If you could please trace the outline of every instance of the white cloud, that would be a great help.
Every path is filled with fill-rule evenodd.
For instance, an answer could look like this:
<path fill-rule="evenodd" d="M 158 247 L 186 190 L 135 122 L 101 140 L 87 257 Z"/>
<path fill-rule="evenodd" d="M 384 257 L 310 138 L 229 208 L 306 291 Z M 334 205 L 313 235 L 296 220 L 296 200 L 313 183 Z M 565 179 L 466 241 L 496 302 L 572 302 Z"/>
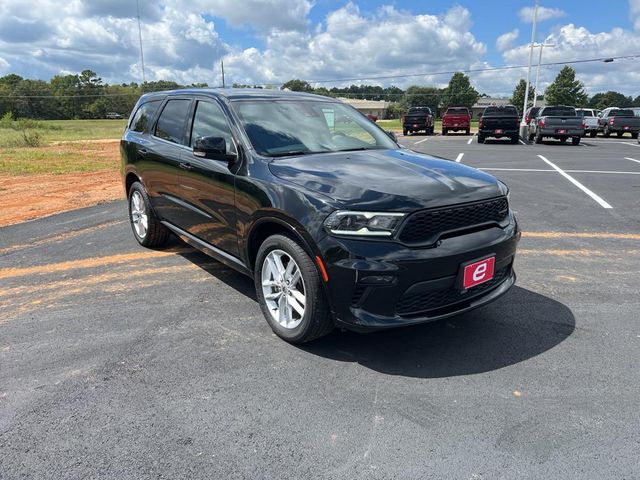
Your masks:
<path fill-rule="evenodd" d="M 558 8 L 538 7 L 538 11 L 537 18 L 538 21 L 543 21 L 557 18 L 561 18 L 567 15 L 564 11 Z M 532 23 L 534 14 L 534 7 L 524 7 L 520 9 L 518 14 L 521 22 L 526 23 Z"/>
<path fill-rule="evenodd" d="M 496 41 L 496 46 L 497 50 L 501 52 L 513 47 L 514 42 L 516 41 L 519 35 L 519 31 L 516 27 L 514 30 L 505 33 L 499 36 Z"/>
<path fill-rule="evenodd" d="M 640 30 L 640 0 L 629 0 L 630 17 L 633 23 L 636 30 Z"/>

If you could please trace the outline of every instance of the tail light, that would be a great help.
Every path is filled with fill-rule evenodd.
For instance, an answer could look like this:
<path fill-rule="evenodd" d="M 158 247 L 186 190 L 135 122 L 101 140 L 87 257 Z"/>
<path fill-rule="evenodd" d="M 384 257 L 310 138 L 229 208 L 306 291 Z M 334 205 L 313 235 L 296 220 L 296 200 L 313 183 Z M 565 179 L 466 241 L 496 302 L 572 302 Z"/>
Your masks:
<path fill-rule="evenodd" d="M 545 123 L 544 119 L 540 119 L 538 123 L 539 127 L 543 128 L 545 127 Z"/>
<path fill-rule="evenodd" d="M 583 120 L 581 126 L 582 129 L 586 129 L 586 124 L 585 120 Z"/>
<path fill-rule="evenodd" d="M 614 124 L 614 120 L 616 120 L 614 118 L 610 118 L 609 120 L 609 124 L 612 125 Z"/>
<path fill-rule="evenodd" d="M 525 116 L 525 123 L 528 124 L 529 124 L 530 120 L 531 120 L 529 116 Z"/>
<path fill-rule="evenodd" d="M 479 119 L 479 128 L 483 128 L 483 120 L 481 119 Z"/>

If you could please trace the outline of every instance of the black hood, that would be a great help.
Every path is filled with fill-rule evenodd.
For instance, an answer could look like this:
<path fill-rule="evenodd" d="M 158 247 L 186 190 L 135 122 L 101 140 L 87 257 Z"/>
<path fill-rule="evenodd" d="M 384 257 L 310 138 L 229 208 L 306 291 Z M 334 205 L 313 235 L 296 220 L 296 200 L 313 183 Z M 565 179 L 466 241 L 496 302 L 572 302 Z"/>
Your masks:
<path fill-rule="evenodd" d="M 495 177 L 470 167 L 447 160 L 440 159 L 406 150 L 368 150 L 353 152 L 336 152 L 275 159 L 269 166 L 271 172 L 278 177 L 330 197 L 346 208 L 361 210 L 408 211 L 487 199 L 506 194 Z"/>

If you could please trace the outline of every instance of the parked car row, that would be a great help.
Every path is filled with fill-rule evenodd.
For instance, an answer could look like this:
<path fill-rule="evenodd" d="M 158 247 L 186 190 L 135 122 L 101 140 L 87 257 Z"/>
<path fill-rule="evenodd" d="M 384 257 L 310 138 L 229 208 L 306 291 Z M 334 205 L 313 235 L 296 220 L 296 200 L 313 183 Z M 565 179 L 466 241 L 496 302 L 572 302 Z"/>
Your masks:
<path fill-rule="evenodd" d="M 418 106 L 409 108 L 406 114 L 402 116 L 401 121 L 404 136 L 415 132 L 424 131 L 427 135 L 435 133 L 434 116 L 430 108 L 425 106 Z M 449 107 L 446 111 L 442 118 L 442 135 L 446 135 L 450 132 L 464 131 L 468 135 L 470 134 L 471 122 L 471 111 L 466 107 Z"/>

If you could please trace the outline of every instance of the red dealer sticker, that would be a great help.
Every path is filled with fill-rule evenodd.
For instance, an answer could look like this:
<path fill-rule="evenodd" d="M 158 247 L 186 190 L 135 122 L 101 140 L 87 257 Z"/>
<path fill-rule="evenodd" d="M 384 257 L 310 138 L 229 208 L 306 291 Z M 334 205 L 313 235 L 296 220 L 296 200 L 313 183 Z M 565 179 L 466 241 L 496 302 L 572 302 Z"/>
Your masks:
<path fill-rule="evenodd" d="M 468 289 L 483 283 L 492 279 L 494 275 L 495 257 L 491 257 L 486 259 L 466 265 L 463 272 L 463 288 Z"/>

